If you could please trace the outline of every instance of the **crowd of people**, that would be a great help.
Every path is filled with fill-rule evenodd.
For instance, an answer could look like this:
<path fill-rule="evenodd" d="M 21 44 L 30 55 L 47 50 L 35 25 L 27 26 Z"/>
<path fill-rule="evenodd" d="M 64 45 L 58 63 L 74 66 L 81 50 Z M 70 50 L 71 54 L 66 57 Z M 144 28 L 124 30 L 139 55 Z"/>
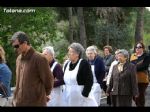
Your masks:
<path fill-rule="evenodd" d="M 150 53 L 146 52 L 144 44 L 141 42 L 136 43 L 134 50 L 135 51 L 132 55 L 125 49 L 116 49 L 113 55 L 113 49 L 111 46 L 107 45 L 103 47 L 104 56 L 100 56 L 98 47 L 94 45 L 89 46 L 85 49 L 80 43 L 75 42 L 71 43 L 68 47 L 68 52 L 66 56 L 63 64 L 60 64 L 55 57 L 55 52 L 53 46 L 46 46 L 43 48 L 41 53 L 35 50 L 30 43 L 28 35 L 21 31 L 19 31 L 13 34 L 11 41 L 12 46 L 17 54 L 16 65 L 16 80 L 15 89 L 13 95 L 12 106 L 16 107 L 21 106 L 35 106 L 56 107 L 60 106 L 71 107 L 83 107 L 97 107 L 101 106 L 101 102 L 102 92 L 106 93 L 107 99 L 107 104 L 112 107 L 128 106 L 131 107 L 132 105 L 132 101 L 134 101 L 137 107 L 140 106 L 145 106 L 145 93 L 148 86 L 149 82 L 148 68 L 150 64 Z M 5 53 L 4 48 L 0 45 L 0 94 L 5 97 L 10 97 L 11 95 L 10 85 L 12 77 L 12 73 L 5 60 Z"/>

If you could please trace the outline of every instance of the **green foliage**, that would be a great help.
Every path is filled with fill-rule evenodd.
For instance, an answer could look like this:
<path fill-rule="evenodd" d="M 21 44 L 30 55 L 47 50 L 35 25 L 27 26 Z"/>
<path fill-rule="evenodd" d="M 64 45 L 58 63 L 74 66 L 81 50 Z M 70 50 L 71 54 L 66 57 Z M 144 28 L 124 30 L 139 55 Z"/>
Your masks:
<path fill-rule="evenodd" d="M 150 15 L 150 10 L 149 12 L 146 8 L 144 16 L 144 43 L 146 47 L 150 45 L 150 19 L 149 21 Z"/>
<path fill-rule="evenodd" d="M 86 30 L 88 38 L 88 45 L 92 45 L 93 44 L 97 45 L 100 49 L 102 49 L 104 45 L 108 44 L 112 46 L 114 49 L 114 50 L 118 48 L 124 48 L 128 49 L 132 46 L 134 34 L 133 29 L 133 25 L 130 24 L 133 23 L 132 12 L 134 8 L 121 8 L 113 7 L 115 8 L 108 7 L 96 8 L 98 9 L 91 7 L 93 8 L 86 8 L 85 11 L 85 18 Z M 125 40 L 127 41 L 124 41 Z"/>
<path fill-rule="evenodd" d="M 55 6 L 55 10 L 59 15 L 58 19 L 59 21 L 64 20 L 68 20 L 68 7 L 58 7 L 56 8 Z"/>
<path fill-rule="evenodd" d="M 13 49 L 10 44 L 9 35 L 10 37 L 9 33 L 11 29 L 10 30 L 11 26 L 9 24 L 8 26 L 4 25 L 2 26 L 1 24 L 0 29 L 0 44 L 4 49 L 6 53 L 6 62 L 9 67 L 12 71 L 12 73 L 13 73 L 11 86 L 14 86 L 15 80 L 14 74 L 15 72 L 15 64 L 16 66 L 15 61 L 15 57 L 16 57 L 13 51 Z"/>
<path fill-rule="evenodd" d="M 144 20 L 144 32 L 146 33 L 150 33 L 150 27 L 149 29 L 150 23 L 150 11 L 146 10 L 145 9 Z"/>
<path fill-rule="evenodd" d="M 10 39 L 14 32 L 19 31 L 24 31 L 29 35 L 31 44 L 37 51 L 42 52 L 42 48 L 46 46 L 53 46 L 56 54 L 56 58 L 58 62 L 63 63 L 63 59 L 67 52 L 67 48 L 70 43 L 68 42 L 69 38 L 69 24 L 68 11 L 68 7 L 30 7 L 14 7 L 11 9 L 26 9 L 28 8 L 35 9 L 35 12 L 31 13 L 8 13 L 4 12 L 4 7 L 0 7 L 0 44 L 5 48 L 7 62 L 13 73 L 12 87 L 15 83 L 15 64 L 16 56 L 14 50 L 11 46 Z M 98 48 L 102 49 L 104 45 L 108 42 L 114 49 L 121 48 L 131 49 L 134 44 L 135 27 L 136 21 L 136 7 L 103 7 L 99 8 L 95 7 L 84 7 L 84 17 L 86 30 L 87 40 L 87 45 L 95 44 Z M 144 19 L 144 42 L 147 47 L 150 42 L 150 27 L 149 29 L 150 23 L 149 19 L 150 17 L 150 12 L 147 10 L 145 10 Z M 77 8 L 73 6 L 73 32 L 74 30 L 73 37 L 74 41 L 78 42 L 80 38 L 79 33 L 79 27 L 77 13 Z M 7 7 L 8 9 L 12 7 Z M 102 55 L 102 50 L 101 53 Z"/>
<path fill-rule="evenodd" d="M 31 45 L 38 51 L 41 51 L 42 47 L 40 46 L 44 44 L 48 41 L 53 41 L 54 38 L 55 40 L 56 35 L 55 30 L 56 32 L 56 23 L 57 13 L 52 9 L 54 8 L 44 7 L 46 8 L 39 7 L 31 8 L 36 10 L 32 13 L 7 13 L 2 10 L 5 8 L 1 7 L 0 8 L 0 36 L 1 38 L 0 43 L 5 49 L 7 55 L 8 65 L 10 65 L 10 67 L 13 73 L 13 79 L 15 79 L 15 63 L 16 57 L 14 56 L 15 54 L 10 44 L 10 41 L 9 41 L 14 32 L 18 31 L 22 31 L 26 32 L 29 36 Z M 29 8 L 29 7 L 20 7 L 16 9 L 22 9 Z M 14 87 L 15 81 L 15 80 L 12 80 L 12 84 Z M 17 8 L 15 7 L 11 8 L 13 9 Z M 9 9 L 8 7 L 7 9 Z"/>
<path fill-rule="evenodd" d="M 102 49 L 103 47 L 103 46 L 107 44 L 106 40 L 108 37 L 109 41 L 109 45 L 110 45 L 115 49 L 120 48 L 124 48 L 129 49 L 131 46 L 131 36 L 129 35 L 130 31 L 130 29 L 126 26 L 128 25 L 120 25 L 118 28 L 118 25 L 114 24 L 103 24 L 97 23 L 97 25 L 95 27 L 96 38 L 95 39 L 95 43 L 101 47 Z M 125 42 L 123 41 L 126 40 Z"/>
<path fill-rule="evenodd" d="M 146 33 L 144 35 L 144 43 L 146 47 L 149 46 L 150 46 L 150 34 Z"/>

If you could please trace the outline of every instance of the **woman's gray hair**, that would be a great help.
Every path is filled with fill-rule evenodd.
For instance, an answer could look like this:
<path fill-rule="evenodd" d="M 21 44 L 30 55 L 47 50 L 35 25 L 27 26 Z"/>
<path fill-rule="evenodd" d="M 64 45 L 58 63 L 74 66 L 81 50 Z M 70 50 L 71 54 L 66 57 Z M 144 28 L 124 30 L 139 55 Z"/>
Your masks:
<path fill-rule="evenodd" d="M 118 49 L 115 51 L 115 55 L 118 54 L 120 49 Z"/>
<path fill-rule="evenodd" d="M 125 58 L 129 59 L 129 55 L 128 51 L 124 49 L 120 49 L 118 52 L 119 55 L 120 53 L 124 55 Z"/>
<path fill-rule="evenodd" d="M 71 44 L 68 48 L 70 48 L 74 49 L 77 54 L 79 54 L 79 58 L 83 57 L 83 55 L 85 51 L 85 50 L 81 44 L 79 43 L 75 43 L 75 42 Z"/>
<path fill-rule="evenodd" d="M 43 49 L 44 50 L 42 51 L 47 50 L 50 55 L 51 53 L 54 58 L 55 54 L 54 50 L 52 46 L 46 46 L 48 47 L 44 47 Z"/>
<path fill-rule="evenodd" d="M 86 53 L 87 55 L 87 51 L 93 51 L 97 56 L 97 47 L 93 45 L 91 46 L 90 46 L 86 49 Z"/>

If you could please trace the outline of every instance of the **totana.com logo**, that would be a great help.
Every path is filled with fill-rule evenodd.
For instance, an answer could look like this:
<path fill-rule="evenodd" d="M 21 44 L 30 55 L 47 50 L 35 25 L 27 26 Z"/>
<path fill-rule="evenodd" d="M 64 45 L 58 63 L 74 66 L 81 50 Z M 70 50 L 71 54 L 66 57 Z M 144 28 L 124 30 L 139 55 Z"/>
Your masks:
<path fill-rule="evenodd" d="M 27 8 L 28 9 L 23 9 L 13 8 L 15 9 L 11 8 L 5 8 L 2 10 L 6 13 L 35 13 L 35 9 Z"/>

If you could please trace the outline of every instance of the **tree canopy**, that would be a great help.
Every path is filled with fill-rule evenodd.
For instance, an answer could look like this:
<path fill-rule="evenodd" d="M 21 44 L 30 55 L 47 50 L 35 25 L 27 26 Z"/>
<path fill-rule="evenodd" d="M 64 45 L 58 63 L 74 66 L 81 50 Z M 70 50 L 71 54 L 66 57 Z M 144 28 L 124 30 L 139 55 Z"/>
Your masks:
<path fill-rule="evenodd" d="M 75 42 L 79 42 L 87 46 L 92 45 L 96 45 L 101 51 L 103 47 L 108 44 L 112 46 L 114 50 L 120 48 L 124 48 L 128 50 L 132 49 L 135 43 L 134 39 L 135 35 L 137 15 L 137 7 L 0 7 L 0 43 L 4 48 L 6 55 L 7 63 L 13 72 L 13 76 L 12 86 L 14 86 L 15 78 L 15 64 L 16 56 L 10 42 L 11 36 L 17 31 L 23 31 L 29 35 L 31 44 L 37 51 L 41 52 L 43 47 L 48 45 L 53 46 L 56 53 L 56 59 L 61 63 L 63 63 L 63 59 L 67 52 L 67 48 L 70 43 Z M 143 40 L 145 45 L 148 46 L 150 42 L 150 20 L 149 22 L 150 15 L 150 11 L 144 8 L 143 19 Z M 34 9 L 34 12 L 26 13 L 9 13 L 3 10 L 6 9 Z"/>

